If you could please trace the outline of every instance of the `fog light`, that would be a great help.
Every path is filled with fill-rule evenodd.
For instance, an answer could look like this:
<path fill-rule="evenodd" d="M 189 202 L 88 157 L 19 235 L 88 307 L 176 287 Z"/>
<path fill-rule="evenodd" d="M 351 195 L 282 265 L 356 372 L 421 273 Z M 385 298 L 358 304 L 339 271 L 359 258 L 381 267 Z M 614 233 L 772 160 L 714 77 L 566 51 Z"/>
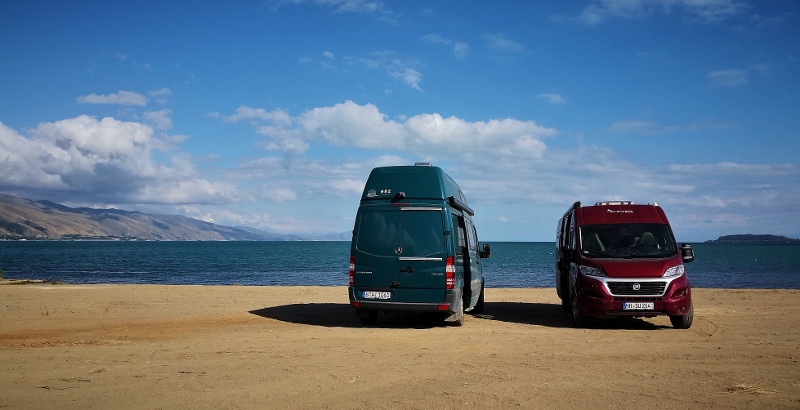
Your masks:
<path fill-rule="evenodd" d="M 685 307 L 681 307 L 680 310 L 681 313 L 686 313 L 686 307 L 684 306 Z"/>

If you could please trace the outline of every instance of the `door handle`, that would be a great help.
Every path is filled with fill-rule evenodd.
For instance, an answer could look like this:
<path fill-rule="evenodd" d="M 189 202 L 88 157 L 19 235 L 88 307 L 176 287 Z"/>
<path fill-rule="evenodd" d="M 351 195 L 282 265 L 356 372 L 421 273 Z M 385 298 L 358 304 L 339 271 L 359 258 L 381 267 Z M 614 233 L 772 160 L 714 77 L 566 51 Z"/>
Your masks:
<path fill-rule="evenodd" d="M 407 273 L 411 273 L 415 270 L 411 267 L 407 267 L 403 269 L 400 269 L 400 272 Z"/>

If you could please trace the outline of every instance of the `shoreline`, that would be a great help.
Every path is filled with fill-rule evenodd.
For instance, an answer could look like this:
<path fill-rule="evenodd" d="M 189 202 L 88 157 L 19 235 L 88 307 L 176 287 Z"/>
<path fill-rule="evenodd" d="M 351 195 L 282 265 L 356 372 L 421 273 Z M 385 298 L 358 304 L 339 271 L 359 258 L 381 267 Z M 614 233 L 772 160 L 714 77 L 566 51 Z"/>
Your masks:
<path fill-rule="evenodd" d="M 695 320 L 690 330 L 674 330 L 666 317 L 602 322 L 588 329 L 573 329 L 568 315 L 562 312 L 554 288 L 487 288 L 485 315 L 467 315 L 464 327 L 445 326 L 435 318 L 411 315 L 382 315 L 376 327 L 362 327 L 349 304 L 345 286 L 293 286 L 62 284 L 39 283 L 15 286 L 0 286 L 0 379 L 0 408 L 110 408 L 124 402 L 127 408 L 191 407 L 202 408 L 453 408 L 468 405 L 491 409 L 518 408 L 586 408 L 599 405 L 624 408 L 798 408 L 800 396 L 800 290 L 758 289 L 693 289 Z"/>

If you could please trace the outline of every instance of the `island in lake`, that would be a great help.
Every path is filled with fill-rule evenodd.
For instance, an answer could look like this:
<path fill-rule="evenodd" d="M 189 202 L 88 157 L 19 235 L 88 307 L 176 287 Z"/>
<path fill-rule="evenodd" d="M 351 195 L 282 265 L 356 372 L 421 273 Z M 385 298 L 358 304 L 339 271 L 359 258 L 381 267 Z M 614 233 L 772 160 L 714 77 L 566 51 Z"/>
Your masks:
<path fill-rule="evenodd" d="M 729 235 L 721 236 L 715 240 L 709 240 L 705 243 L 800 243 L 800 239 L 791 238 L 779 235 L 763 234 L 736 234 L 734 235 Z"/>

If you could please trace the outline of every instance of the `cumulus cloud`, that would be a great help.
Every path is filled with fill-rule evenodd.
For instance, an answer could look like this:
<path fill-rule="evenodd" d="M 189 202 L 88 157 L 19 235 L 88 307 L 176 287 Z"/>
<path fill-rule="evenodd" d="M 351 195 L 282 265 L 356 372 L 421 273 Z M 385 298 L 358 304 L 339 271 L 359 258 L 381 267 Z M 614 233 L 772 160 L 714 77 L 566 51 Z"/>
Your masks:
<path fill-rule="evenodd" d="M 544 127 L 532 121 L 522 121 L 511 119 L 496 119 L 483 122 L 469 122 L 453 116 L 445 118 L 439 114 L 419 114 L 401 121 L 391 120 L 373 104 L 360 105 L 350 101 L 331 106 L 311 109 L 291 119 L 280 110 L 281 115 L 268 115 L 265 110 L 239 106 L 236 116 L 260 119 L 257 132 L 269 138 L 262 146 L 267 149 L 302 155 L 309 146 L 309 141 L 320 141 L 326 144 L 372 150 L 397 150 L 427 157 L 448 157 L 454 155 L 467 159 L 480 151 L 483 155 L 497 159 L 506 158 L 528 159 L 541 157 L 548 147 L 540 139 L 556 135 L 556 129 Z"/>
<path fill-rule="evenodd" d="M 83 104 L 98 104 L 121 105 L 125 105 L 146 106 L 148 99 L 143 94 L 123 90 L 115 93 L 104 95 L 91 94 L 77 97 L 77 102 Z"/>
<path fill-rule="evenodd" d="M 109 117 L 101 119 L 82 115 L 77 117 L 54 122 L 42 123 L 29 131 L 27 138 L 0 122 L 0 189 L 11 192 L 37 192 L 50 198 L 83 203 L 221 203 L 245 199 L 233 185 L 208 181 L 199 175 L 189 159 L 178 156 L 170 157 L 167 164 L 154 161 L 154 150 L 163 143 L 154 137 L 154 130 L 145 124 L 120 121 Z"/>
<path fill-rule="evenodd" d="M 173 111 L 167 109 L 156 111 L 143 113 L 144 118 L 155 125 L 157 129 L 163 130 L 167 130 L 173 127 L 172 121 L 170 117 Z"/>

